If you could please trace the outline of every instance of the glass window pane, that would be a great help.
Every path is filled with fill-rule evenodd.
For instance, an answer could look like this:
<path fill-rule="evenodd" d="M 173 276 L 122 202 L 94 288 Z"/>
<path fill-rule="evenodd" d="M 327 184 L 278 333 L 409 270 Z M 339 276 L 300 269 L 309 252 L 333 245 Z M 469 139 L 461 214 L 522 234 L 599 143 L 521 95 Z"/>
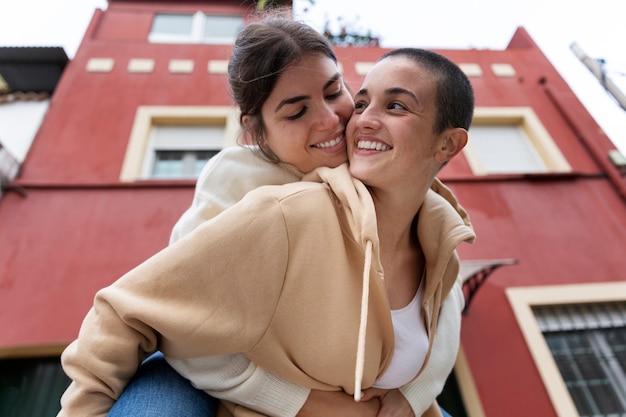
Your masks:
<path fill-rule="evenodd" d="M 151 34 L 166 35 L 184 35 L 191 36 L 193 19 L 193 15 L 179 14 L 156 14 L 151 31 Z"/>
<path fill-rule="evenodd" d="M 203 40 L 207 42 L 218 43 L 232 43 L 242 28 L 243 24 L 243 19 L 239 16 L 207 16 L 205 18 Z"/>
<path fill-rule="evenodd" d="M 149 149 L 149 155 L 144 162 L 145 177 L 157 179 L 182 179 L 197 178 L 207 161 L 222 149 L 226 140 L 225 125 L 152 125 L 151 138 Z"/>
<path fill-rule="evenodd" d="M 202 151 L 192 150 L 190 151 L 156 151 L 155 158 L 155 162 L 152 171 L 152 178 L 157 179 L 172 179 L 197 178 L 209 159 L 217 154 L 220 150 Z"/>
<path fill-rule="evenodd" d="M 197 178 L 208 161 L 211 158 L 216 155 L 220 151 L 199 151 L 195 152 L 195 156 L 193 171 L 193 176 Z"/>
<path fill-rule="evenodd" d="M 606 336 L 607 342 L 612 349 L 614 353 L 615 359 L 616 364 L 621 367 L 624 374 L 626 374 L 626 331 L 623 329 L 612 329 L 606 331 Z"/>
<path fill-rule="evenodd" d="M 623 416 L 626 412 L 626 370 L 624 365 L 626 357 L 626 327 L 623 320 L 626 316 L 626 303 L 622 302 L 607 303 L 533 307 L 535 315 L 566 386 L 581 417 L 602 416 Z M 611 312 L 611 320 L 606 319 Z M 574 315 L 577 320 L 571 320 Z"/>
<path fill-rule="evenodd" d="M 183 176 L 183 161 L 184 153 L 181 151 L 156 151 L 154 164 L 152 172 L 152 177 L 157 178 L 179 178 Z"/>

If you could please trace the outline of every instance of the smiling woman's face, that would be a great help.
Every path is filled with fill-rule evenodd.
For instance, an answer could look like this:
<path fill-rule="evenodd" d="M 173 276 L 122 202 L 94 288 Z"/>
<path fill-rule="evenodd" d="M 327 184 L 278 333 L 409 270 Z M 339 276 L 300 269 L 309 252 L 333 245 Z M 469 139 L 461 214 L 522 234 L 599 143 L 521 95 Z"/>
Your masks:
<path fill-rule="evenodd" d="M 435 157 L 442 135 L 434 133 L 434 126 L 436 113 L 435 98 L 435 76 L 411 60 L 401 56 L 387 58 L 379 62 L 370 70 L 355 98 L 355 111 L 346 131 L 351 174 L 368 185 L 377 186 L 410 184 L 427 179 L 437 170 L 440 164 Z"/>
<path fill-rule="evenodd" d="M 346 125 L 353 111 L 353 100 L 346 87 L 336 64 L 326 55 L 306 55 L 299 63 L 290 67 L 281 74 L 272 92 L 261 108 L 265 138 L 265 143 L 278 157 L 282 161 L 293 165 L 305 174 L 320 166 L 335 167 L 347 161 L 346 144 L 344 133 Z"/>

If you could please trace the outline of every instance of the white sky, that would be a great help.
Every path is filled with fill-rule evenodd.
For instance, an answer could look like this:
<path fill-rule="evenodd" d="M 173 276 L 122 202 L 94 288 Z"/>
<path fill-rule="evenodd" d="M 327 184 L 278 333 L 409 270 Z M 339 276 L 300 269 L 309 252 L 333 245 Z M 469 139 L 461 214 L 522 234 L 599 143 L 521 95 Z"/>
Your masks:
<path fill-rule="evenodd" d="M 626 94 L 626 25 L 624 21 L 624 7 L 621 0 L 527 0 L 523 2 L 508 0 L 446 0 L 422 2 L 415 0 L 316 0 L 313 7 L 305 0 L 294 0 L 296 17 L 321 30 L 326 19 L 334 23 L 339 15 L 355 29 L 369 29 L 381 38 L 383 47 L 415 46 L 427 48 L 458 49 L 474 48 L 483 49 L 504 49 L 518 26 L 524 27 L 621 152 L 626 155 L 626 114 L 569 47 L 574 41 L 592 58 L 605 59 L 608 77 Z M 96 7 L 106 9 L 106 0 L 1 0 L 0 5 L 0 46 L 63 46 L 69 57 L 73 57 Z M 300 13 L 305 6 L 309 9 L 307 13 Z"/>

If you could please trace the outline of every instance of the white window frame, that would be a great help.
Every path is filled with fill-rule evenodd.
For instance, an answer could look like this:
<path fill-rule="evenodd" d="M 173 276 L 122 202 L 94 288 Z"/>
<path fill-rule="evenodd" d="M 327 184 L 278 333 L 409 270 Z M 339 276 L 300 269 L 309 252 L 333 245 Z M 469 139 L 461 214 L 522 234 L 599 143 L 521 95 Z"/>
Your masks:
<path fill-rule="evenodd" d="M 475 110 L 472 125 L 469 130 L 469 141 L 463 152 L 473 173 L 481 176 L 490 175 L 528 174 L 537 173 L 566 173 L 572 171 L 571 167 L 531 107 L 477 107 Z M 481 126 L 506 126 L 514 127 L 517 135 L 522 135 L 528 140 L 526 145 L 530 146 L 529 153 L 534 154 L 546 169 L 531 168 L 527 171 L 517 169 L 510 172 L 503 171 L 491 172 L 485 165 L 477 148 L 472 145 L 472 128 Z"/>
<path fill-rule="evenodd" d="M 192 15 L 191 25 L 189 34 L 185 35 L 178 35 L 158 33 L 153 32 L 152 27 L 147 40 L 152 43 L 197 43 L 220 44 L 233 44 L 238 31 L 231 36 L 217 36 L 205 38 L 205 27 L 210 19 L 218 18 L 239 19 L 241 23 L 239 30 L 242 28 L 244 21 L 242 16 L 236 15 L 226 15 L 208 14 L 198 11 Z M 159 13 L 154 17 L 155 21 L 158 15 L 191 15 L 183 13 Z"/>
<path fill-rule="evenodd" d="M 228 106 L 140 106 L 137 110 L 126 151 L 120 175 L 120 182 L 130 182 L 140 180 L 158 180 L 158 178 L 152 178 L 146 167 L 151 166 L 150 160 L 154 158 L 153 154 L 155 150 L 152 139 L 153 127 L 159 125 L 180 125 L 223 126 L 225 130 L 225 137 L 222 148 L 236 145 L 239 126 L 236 108 Z M 214 149 L 214 144 L 207 137 L 206 150 Z M 181 143 L 180 150 L 189 149 L 189 144 Z"/>
<path fill-rule="evenodd" d="M 529 350 L 535 363 L 553 406 L 559 417 L 580 417 L 546 341 L 533 312 L 533 306 L 544 306 L 568 304 L 600 303 L 620 301 L 626 301 L 626 282 L 610 282 L 608 283 L 576 284 L 511 288 L 506 288 L 506 293 Z"/>

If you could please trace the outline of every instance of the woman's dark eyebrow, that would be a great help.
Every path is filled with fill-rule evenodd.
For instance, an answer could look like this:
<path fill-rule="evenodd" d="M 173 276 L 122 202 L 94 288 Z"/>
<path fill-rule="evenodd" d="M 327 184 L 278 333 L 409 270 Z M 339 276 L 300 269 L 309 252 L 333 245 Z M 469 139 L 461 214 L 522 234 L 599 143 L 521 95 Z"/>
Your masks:
<path fill-rule="evenodd" d="M 402 88 L 398 87 L 394 87 L 385 90 L 384 93 L 386 96 L 399 95 L 406 95 L 419 104 L 419 100 L 414 93 L 409 90 Z M 368 95 L 368 90 L 364 88 L 358 91 L 355 95 L 355 97 L 362 95 Z"/>
<path fill-rule="evenodd" d="M 341 74 L 339 73 L 335 73 L 324 86 L 324 90 L 325 89 L 329 87 L 336 82 L 341 79 Z"/>
<path fill-rule="evenodd" d="M 275 109 L 275 112 L 277 112 L 285 105 L 292 104 L 309 98 L 311 97 L 307 95 L 303 95 L 301 96 L 297 96 L 286 99 L 283 100 L 279 102 Z"/>
<path fill-rule="evenodd" d="M 420 102 L 413 92 L 404 88 L 399 87 L 396 87 L 385 90 L 385 94 L 388 95 L 404 95 L 408 96 L 417 103 L 419 103 Z"/>
<path fill-rule="evenodd" d="M 303 95 L 301 96 L 297 96 L 285 99 L 279 102 L 275 109 L 275 113 L 282 107 L 288 104 L 292 104 L 309 98 L 311 96 Z M 341 74 L 336 73 L 324 84 L 324 90 L 341 79 Z"/>

